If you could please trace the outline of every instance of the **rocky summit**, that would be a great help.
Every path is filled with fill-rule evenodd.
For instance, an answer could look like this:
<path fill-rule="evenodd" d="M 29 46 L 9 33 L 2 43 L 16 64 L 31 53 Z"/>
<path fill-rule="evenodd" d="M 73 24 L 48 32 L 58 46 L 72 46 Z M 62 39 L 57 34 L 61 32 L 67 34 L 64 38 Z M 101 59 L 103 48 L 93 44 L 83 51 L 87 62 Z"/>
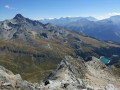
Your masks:
<path fill-rule="evenodd" d="M 111 71 L 109 67 L 108 67 L 104 64 L 98 59 L 95 57 L 91 57 L 93 58 L 86 62 L 81 58 L 79 58 L 75 59 L 70 56 L 66 56 L 57 66 L 45 79 L 41 84 L 35 83 L 31 83 L 21 79 L 21 77 L 19 74 L 15 75 L 10 71 L 1 66 L 0 67 L 0 89 L 3 90 L 120 90 L 120 78 L 114 76 L 112 71 Z"/>

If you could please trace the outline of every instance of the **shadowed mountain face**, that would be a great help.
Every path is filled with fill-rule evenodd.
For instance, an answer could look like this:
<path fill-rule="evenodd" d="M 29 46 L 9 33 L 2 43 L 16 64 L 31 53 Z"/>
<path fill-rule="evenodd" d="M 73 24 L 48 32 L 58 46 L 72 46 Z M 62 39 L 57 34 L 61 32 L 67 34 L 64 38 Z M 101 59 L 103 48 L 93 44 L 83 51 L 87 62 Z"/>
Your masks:
<path fill-rule="evenodd" d="M 119 45 L 111 44 L 99 41 L 95 39 L 86 36 L 80 33 L 77 33 L 73 31 L 66 28 L 50 24 L 50 23 L 45 24 L 39 23 L 41 22 L 31 20 L 22 16 L 21 14 L 17 14 L 13 19 L 9 20 L 1 21 L 0 24 L 0 65 L 1 65 L 9 69 L 16 74 L 16 73 L 20 73 L 23 79 L 28 80 L 32 82 L 39 82 L 49 74 L 53 68 L 55 68 L 58 63 L 66 56 L 68 55 L 74 57 L 74 58 L 81 57 L 86 61 L 86 57 L 91 56 L 95 56 L 99 58 L 100 56 L 104 56 L 108 58 L 112 57 L 112 55 L 120 55 L 120 50 Z M 88 24 L 91 21 L 87 20 Z"/>
<path fill-rule="evenodd" d="M 82 32 L 88 35 L 89 36 L 93 37 L 100 40 L 107 41 L 112 41 L 119 42 L 120 44 L 120 25 L 119 27 L 120 21 L 120 17 L 119 15 L 117 16 L 113 16 L 107 19 L 96 21 L 92 21 L 88 19 L 84 18 L 83 18 L 79 20 L 68 22 L 64 24 L 64 21 L 62 24 L 62 20 L 58 19 L 60 20 L 59 22 L 61 21 L 61 23 L 56 23 L 55 25 L 58 25 L 70 28 L 71 29 L 77 31 Z M 51 22 L 52 24 L 52 19 Z M 49 20 L 48 22 L 50 22 Z"/>

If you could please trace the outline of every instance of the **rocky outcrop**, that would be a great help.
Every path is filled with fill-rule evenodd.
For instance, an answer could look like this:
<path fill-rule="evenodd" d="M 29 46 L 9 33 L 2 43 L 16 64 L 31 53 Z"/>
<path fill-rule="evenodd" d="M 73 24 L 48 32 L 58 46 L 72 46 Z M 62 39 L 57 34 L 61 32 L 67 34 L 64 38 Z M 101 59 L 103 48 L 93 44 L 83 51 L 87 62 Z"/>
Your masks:
<path fill-rule="evenodd" d="M 19 74 L 15 75 L 10 71 L 1 66 L 0 67 L 0 90 L 120 90 L 120 80 L 116 77 L 114 77 L 114 75 L 110 69 L 98 59 L 94 57 L 90 58 L 92 59 L 85 62 L 81 57 L 80 59 L 80 57 L 76 59 L 71 57 L 72 56 L 66 56 L 56 68 L 56 69 L 51 72 L 41 84 L 36 83 L 34 84 L 21 79 L 21 77 Z"/>
<path fill-rule="evenodd" d="M 87 67 L 86 80 L 85 81 L 87 86 L 92 86 L 95 90 L 100 89 L 115 90 L 113 89 L 107 89 L 106 86 L 108 86 L 110 84 L 116 87 L 117 89 L 118 87 L 118 90 L 120 89 L 120 85 L 119 87 L 120 83 L 120 78 L 119 77 L 115 77 L 115 76 L 110 68 L 108 67 L 98 59 L 96 57 L 92 57 L 92 60 L 90 61 L 85 62 L 85 64 Z"/>
<path fill-rule="evenodd" d="M 39 90 L 39 87 L 37 87 L 37 84 L 33 84 L 24 80 L 22 80 L 20 75 L 19 74 L 15 75 L 10 71 L 1 66 L 0 67 L 0 90 Z"/>
<path fill-rule="evenodd" d="M 85 74 L 86 70 L 85 71 L 85 66 L 81 60 L 80 58 L 76 59 L 76 60 L 69 56 L 66 56 L 65 59 L 64 58 L 54 71 L 50 73 L 48 77 L 44 80 L 44 83 L 49 82 L 47 85 L 44 86 L 49 89 L 49 88 L 52 89 L 58 89 L 56 88 L 63 89 L 69 89 L 73 90 L 74 88 L 79 89 L 84 89 L 85 87 L 84 82 L 81 80 L 85 78 Z"/>
<path fill-rule="evenodd" d="M 89 60 L 86 62 L 83 61 L 82 58 L 75 59 L 69 56 L 66 56 L 64 60 L 61 61 L 61 62 L 54 71 L 50 73 L 50 74 L 45 80 L 43 84 L 44 87 L 51 90 L 57 90 L 55 89 L 65 90 L 63 89 L 70 90 L 102 90 L 115 90 L 120 89 L 120 80 L 119 80 L 115 77 L 110 69 L 98 59 L 94 57 L 91 57 L 91 60 Z"/>

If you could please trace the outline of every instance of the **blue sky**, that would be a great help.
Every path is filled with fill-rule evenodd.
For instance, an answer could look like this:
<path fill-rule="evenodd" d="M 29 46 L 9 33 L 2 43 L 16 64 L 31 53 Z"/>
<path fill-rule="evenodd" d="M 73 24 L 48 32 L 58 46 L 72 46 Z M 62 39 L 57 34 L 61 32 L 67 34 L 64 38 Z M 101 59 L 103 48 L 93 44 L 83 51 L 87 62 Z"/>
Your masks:
<path fill-rule="evenodd" d="M 71 16 L 73 17 L 76 16 L 83 16 L 81 17 L 92 16 L 97 17 L 99 19 L 106 18 L 113 15 L 120 15 L 120 0 L 0 0 L 0 20 L 10 19 L 14 17 L 17 13 L 19 13 L 26 17 L 33 19 L 50 18 L 55 18 Z"/>

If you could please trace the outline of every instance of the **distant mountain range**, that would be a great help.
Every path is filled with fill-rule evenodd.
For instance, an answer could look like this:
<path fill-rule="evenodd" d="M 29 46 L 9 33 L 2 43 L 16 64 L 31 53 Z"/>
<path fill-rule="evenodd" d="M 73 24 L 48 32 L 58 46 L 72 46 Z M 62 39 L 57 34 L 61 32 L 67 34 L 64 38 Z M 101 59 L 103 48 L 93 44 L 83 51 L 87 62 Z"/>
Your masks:
<path fill-rule="evenodd" d="M 87 34 L 87 35 L 95 38 L 100 40 L 107 41 L 112 41 L 120 43 L 120 17 L 118 14 L 117 16 L 113 16 L 107 19 L 101 20 L 96 20 L 96 19 L 92 17 L 88 18 L 75 18 L 75 21 L 73 18 L 75 17 L 71 18 L 62 18 L 58 19 L 46 20 L 40 20 L 40 22 L 46 23 L 50 23 L 61 26 L 69 28 L 75 31 L 77 31 Z"/>
<path fill-rule="evenodd" d="M 39 21 L 45 24 L 48 23 L 53 23 L 51 24 L 57 25 L 64 26 L 70 23 L 75 22 L 82 19 L 87 19 L 91 21 L 97 21 L 97 19 L 93 17 L 62 17 L 58 19 L 57 18 L 51 19 L 44 19 Z"/>

